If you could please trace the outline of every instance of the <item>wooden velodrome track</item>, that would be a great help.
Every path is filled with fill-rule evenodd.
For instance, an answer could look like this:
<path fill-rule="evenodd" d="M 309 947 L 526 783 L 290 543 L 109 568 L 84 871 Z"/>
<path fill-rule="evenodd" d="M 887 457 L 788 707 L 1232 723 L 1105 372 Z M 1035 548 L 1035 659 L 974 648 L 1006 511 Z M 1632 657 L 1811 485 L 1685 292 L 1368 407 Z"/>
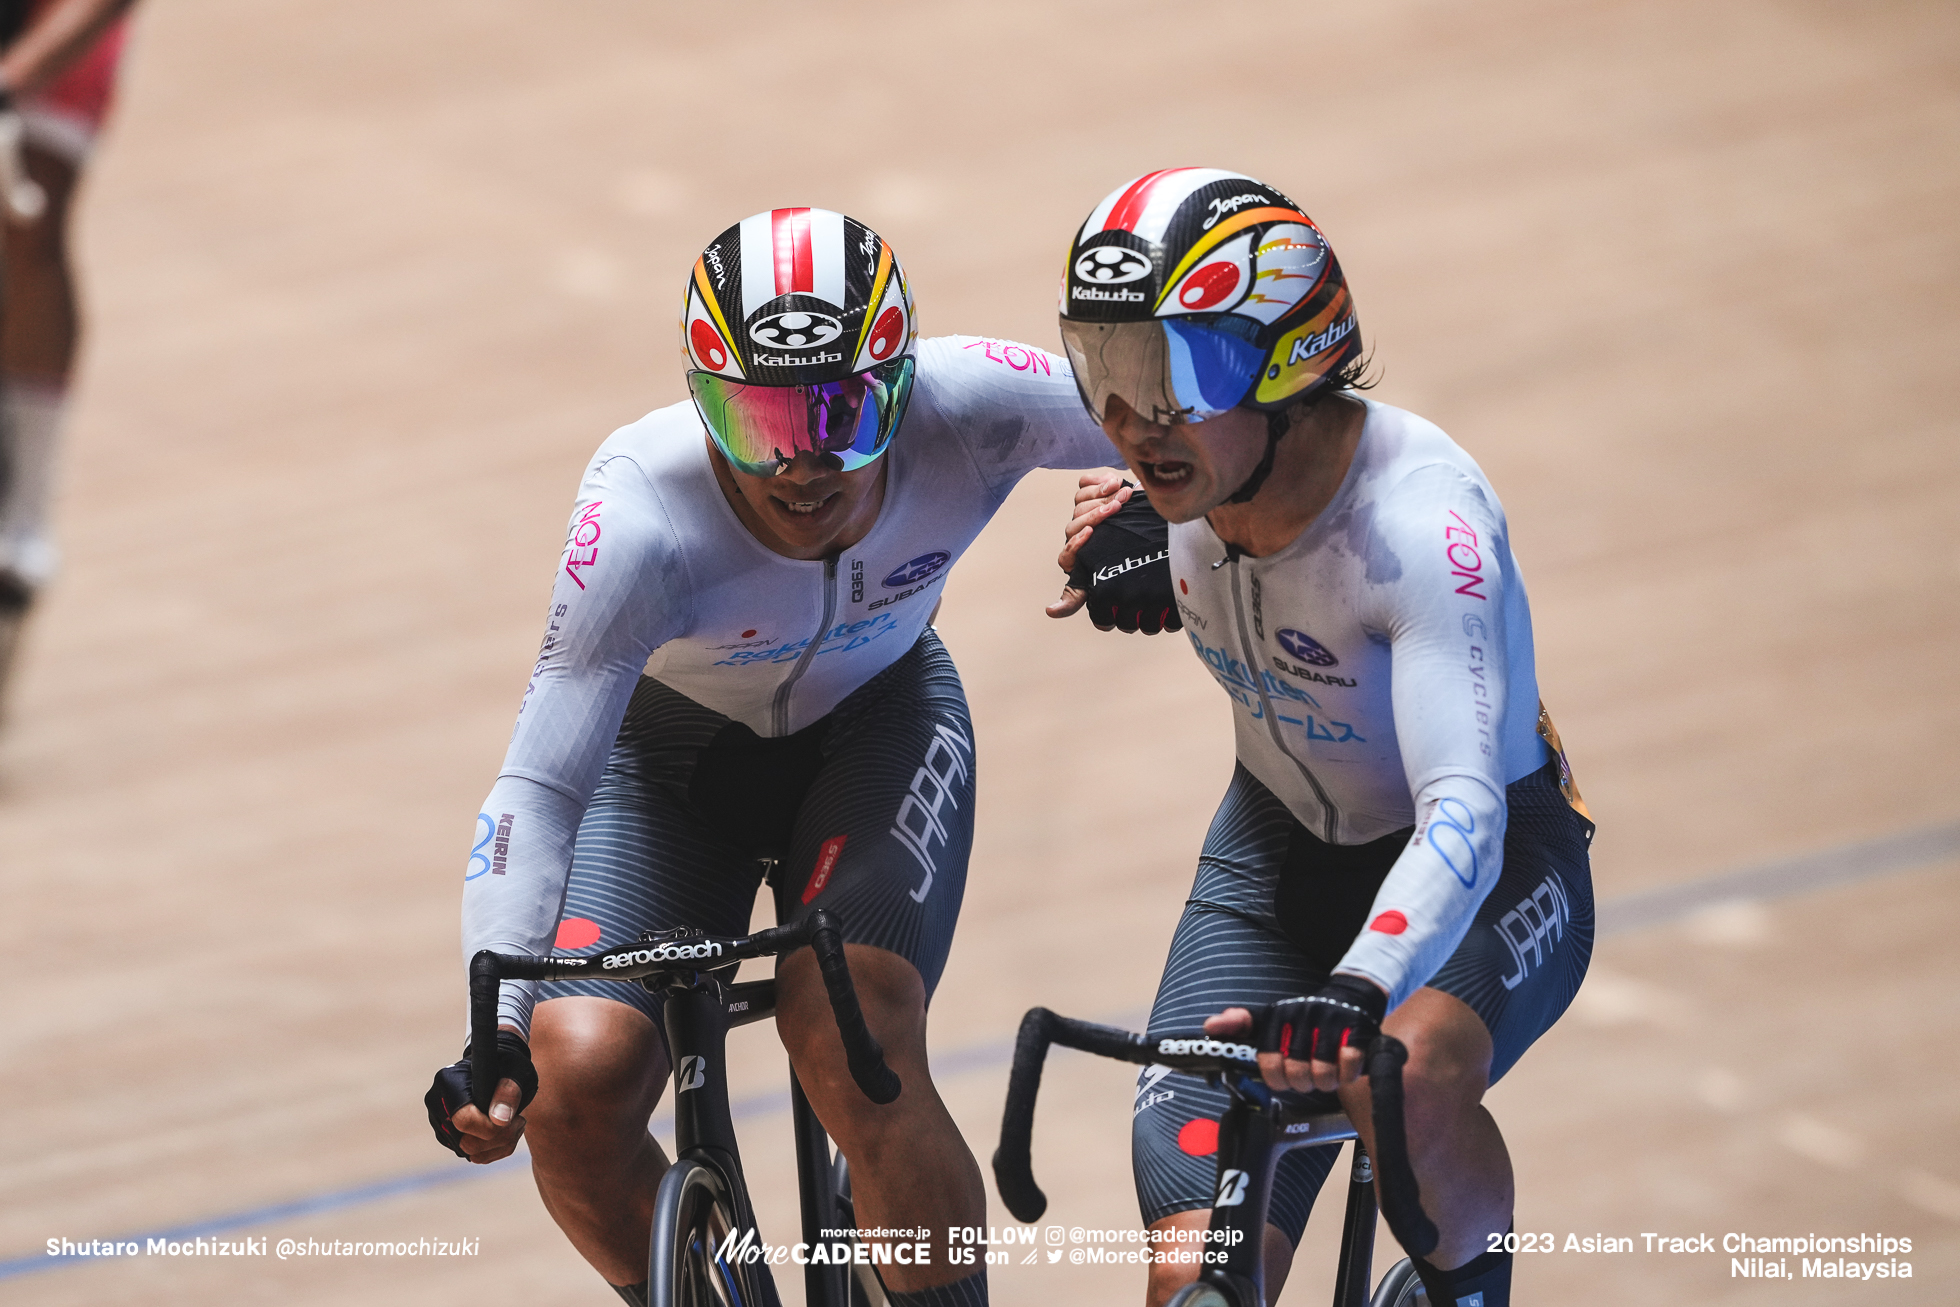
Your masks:
<path fill-rule="evenodd" d="M 422 1121 L 420 1093 L 460 1036 L 456 904 L 467 839 L 526 679 L 573 485 L 610 428 L 684 396 L 673 334 L 677 288 L 700 245 L 734 218 L 775 204 L 821 204 L 863 216 L 904 253 L 928 327 L 1053 342 L 1054 285 L 1068 231 L 1109 186 L 1155 166 L 1210 161 L 1270 178 L 1323 222 L 1353 282 L 1389 400 L 1435 419 L 1474 452 L 1504 496 L 1535 604 L 1541 680 L 1598 817 L 1598 888 L 1606 901 L 1899 833 L 1936 831 L 1893 872 L 1792 897 L 1735 900 L 1605 939 L 1578 1007 L 1491 1096 L 1519 1164 L 1521 1231 L 1907 1235 L 1911 1281 L 1737 1280 L 1724 1253 L 1521 1256 L 1519 1302 L 1950 1304 L 1960 1263 L 1960 866 L 1956 866 L 1960 464 L 1956 459 L 1960 14 L 1914 0 L 1310 5 L 745 5 L 740 8 L 411 0 L 307 6 L 176 0 L 142 10 L 119 115 L 84 197 L 79 244 L 92 322 L 60 509 L 68 569 L 34 625 L 0 745 L 5 1130 L 0 1139 L 0 1297 L 14 1304 L 612 1302 L 547 1220 L 520 1165 L 454 1184 Z M 1031 1003 L 1117 1021 L 1141 1015 L 1230 758 L 1225 704 L 1179 639 L 1117 639 L 1042 618 L 1069 477 L 1046 474 L 1016 495 L 952 580 L 941 625 L 966 675 L 983 751 L 980 831 L 961 934 L 933 1016 L 944 1091 L 982 1158 L 992 1149 L 1012 1025 Z M 1062 1224 L 1129 1229 L 1128 1073 L 1068 1055 L 1050 1069 L 1036 1165 Z M 51 1264 L 45 1243 L 157 1232 L 244 1214 L 235 1238 L 479 1239 L 469 1258 L 137 1258 Z M 1062 1264 L 996 1270 L 995 1302 L 1139 1302 L 1139 1270 Z M 769 1238 L 792 1238 L 786 1116 L 761 1106 L 744 1123 Z M 1290 1301 L 1324 1301 L 1337 1207 L 1318 1214 Z M 766 1095 L 783 1080 L 772 1037 L 738 1037 L 738 1085 Z M 401 1179 L 392 1198 L 313 1202 Z"/>

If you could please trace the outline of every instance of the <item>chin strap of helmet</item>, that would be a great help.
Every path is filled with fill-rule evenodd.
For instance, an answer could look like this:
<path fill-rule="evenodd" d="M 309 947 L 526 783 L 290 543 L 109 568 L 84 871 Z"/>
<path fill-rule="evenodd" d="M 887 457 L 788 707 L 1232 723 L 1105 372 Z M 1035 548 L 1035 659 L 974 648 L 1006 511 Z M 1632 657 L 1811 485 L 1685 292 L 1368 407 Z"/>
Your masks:
<path fill-rule="evenodd" d="M 1247 502 L 1254 498 L 1271 472 L 1278 444 L 1289 428 L 1289 410 L 1267 411 L 1268 442 L 1263 457 L 1245 482 L 1225 502 L 1236 504 Z"/>

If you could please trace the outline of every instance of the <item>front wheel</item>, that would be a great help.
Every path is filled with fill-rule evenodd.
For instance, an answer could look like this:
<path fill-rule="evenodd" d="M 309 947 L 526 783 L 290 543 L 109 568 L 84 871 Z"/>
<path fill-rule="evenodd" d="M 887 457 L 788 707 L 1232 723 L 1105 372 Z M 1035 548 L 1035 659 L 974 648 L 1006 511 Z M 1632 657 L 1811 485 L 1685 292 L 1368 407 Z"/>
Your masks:
<path fill-rule="evenodd" d="M 1412 1263 L 1407 1257 L 1391 1267 L 1381 1280 L 1371 1298 L 1369 1307 L 1429 1307 L 1426 1292 Z"/>
<path fill-rule="evenodd" d="M 873 1266 L 854 1263 L 848 1273 L 848 1307 L 887 1307 L 888 1302 L 883 1285 Z M 840 1151 L 835 1157 L 831 1170 L 832 1205 L 841 1226 L 856 1228 L 856 1223 L 848 1162 Z"/>
<path fill-rule="evenodd" d="M 694 1159 L 677 1161 L 664 1176 L 658 1189 L 652 1231 L 648 1286 L 650 1307 L 753 1307 L 745 1268 L 727 1259 L 730 1237 L 735 1231 L 734 1210 L 729 1183 L 718 1169 Z"/>
<path fill-rule="evenodd" d="M 1200 1281 L 1180 1288 L 1168 1302 L 1167 1307 L 1261 1307 L 1261 1305 L 1250 1301 L 1243 1302 L 1231 1287 Z"/>

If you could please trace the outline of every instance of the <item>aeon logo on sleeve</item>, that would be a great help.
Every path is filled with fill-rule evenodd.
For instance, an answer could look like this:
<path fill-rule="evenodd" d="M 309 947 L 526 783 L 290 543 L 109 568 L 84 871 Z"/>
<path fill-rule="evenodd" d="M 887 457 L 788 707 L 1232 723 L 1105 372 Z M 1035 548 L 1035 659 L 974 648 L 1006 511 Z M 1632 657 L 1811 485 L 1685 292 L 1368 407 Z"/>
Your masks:
<path fill-rule="evenodd" d="M 950 553 L 943 551 L 934 551 L 914 558 L 891 572 L 882 582 L 884 588 L 895 589 L 918 583 L 936 574 L 950 561 Z"/>
<path fill-rule="evenodd" d="M 1313 666 L 1333 666 L 1339 663 L 1335 655 L 1303 632 L 1290 629 L 1281 629 L 1276 634 L 1281 647 L 1291 656 Z"/>
<path fill-rule="evenodd" d="M 1074 263 L 1074 273 L 1079 280 L 1099 284 L 1120 284 L 1137 280 L 1149 274 L 1152 268 L 1151 260 L 1140 252 L 1118 245 L 1105 245 L 1082 254 Z"/>

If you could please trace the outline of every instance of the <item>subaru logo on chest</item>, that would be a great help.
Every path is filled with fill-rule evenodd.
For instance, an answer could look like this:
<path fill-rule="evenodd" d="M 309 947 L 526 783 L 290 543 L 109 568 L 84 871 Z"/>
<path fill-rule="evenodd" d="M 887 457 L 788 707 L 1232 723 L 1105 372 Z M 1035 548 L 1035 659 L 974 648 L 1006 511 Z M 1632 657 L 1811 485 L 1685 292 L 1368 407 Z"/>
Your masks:
<path fill-rule="evenodd" d="M 1281 629 L 1276 634 L 1281 647 L 1291 656 L 1307 664 L 1315 666 L 1333 666 L 1338 664 L 1337 657 L 1313 639 L 1302 632 L 1290 629 Z"/>
<path fill-rule="evenodd" d="M 950 553 L 943 551 L 934 551 L 916 557 L 892 571 L 882 582 L 884 588 L 897 589 L 923 581 L 940 571 L 950 560 Z"/>

